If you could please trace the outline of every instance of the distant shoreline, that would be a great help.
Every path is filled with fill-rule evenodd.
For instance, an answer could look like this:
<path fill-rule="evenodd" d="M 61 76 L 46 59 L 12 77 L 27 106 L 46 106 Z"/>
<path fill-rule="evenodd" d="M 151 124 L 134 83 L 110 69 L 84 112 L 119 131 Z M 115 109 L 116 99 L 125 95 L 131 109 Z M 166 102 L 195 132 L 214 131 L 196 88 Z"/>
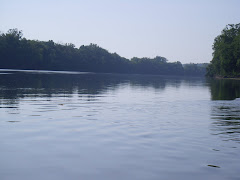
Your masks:
<path fill-rule="evenodd" d="M 135 73 L 127 73 L 109 72 L 103 72 L 85 71 L 81 71 L 63 70 L 58 70 L 40 69 L 16 69 L 2 68 L 0 67 L 0 74 L 4 74 L 2 72 L 21 72 L 27 72 L 42 73 L 46 73 L 53 74 L 51 73 L 58 74 L 111 74 L 128 75 L 134 75 L 151 76 L 163 76 L 180 77 L 184 77 L 199 78 L 203 78 L 206 76 L 195 75 L 191 76 L 187 75 L 183 75 L 167 74 L 153 74 Z"/>
<path fill-rule="evenodd" d="M 161 56 L 157 56 L 153 58 L 144 57 L 140 58 L 136 57 L 129 59 L 121 56 L 116 53 L 112 53 L 105 49 L 95 44 L 83 45 L 77 48 L 74 44 L 68 43 L 64 44 L 56 43 L 52 40 L 46 41 L 31 40 L 24 38 L 22 32 L 17 29 L 11 29 L 6 33 L 0 33 L 0 45 L 1 43 L 0 52 L 0 68 L 15 69 L 37 69 L 35 70 L 43 69 L 53 71 L 57 70 L 60 71 L 79 71 L 84 72 L 107 73 L 136 74 L 162 75 L 185 76 L 204 76 L 206 73 L 206 68 L 209 63 L 199 63 L 197 64 L 191 63 L 183 65 L 180 61 L 172 62 L 168 62 L 167 58 Z"/>
<path fill-rule="evenodd" d="M 240 80 L 240 77 L 226 77 L 218 76 L 213 77 L 216 79 L 225 79 L 236 80 Z"/>

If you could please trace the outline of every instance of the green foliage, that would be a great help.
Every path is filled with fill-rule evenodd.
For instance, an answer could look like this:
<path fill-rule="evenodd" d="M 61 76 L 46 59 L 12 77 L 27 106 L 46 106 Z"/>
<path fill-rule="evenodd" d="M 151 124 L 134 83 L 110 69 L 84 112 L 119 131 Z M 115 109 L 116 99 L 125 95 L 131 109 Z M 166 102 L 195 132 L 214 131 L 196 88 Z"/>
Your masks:
<path fill-rule="evenodd" d="M 189 64 L 185 64 L 183 65 L 184 69 L 185 75 L 190 76 L 204 76 L 206 73 L 206 69 L 208 65 L 208 63 L 203 63 L 197 64 L 191 63 Z"/>
<path fill-rule="evenodd" d="M 92 72 L 119 73 L 153 74 L 170 75 L 180 75 L 189 74 L 184 72 L 184 68 L 180 62 L 169 63 L 167 59 L 158 55 L 154 58 L 137 58 L 135 57 L 130 60 L 120 56 L 116 53 L 111 53 L 95 44 L 91 44 L 87 46 L 83 46 L 76 48 L 74 44 L 69 43 L 65 44 L 58 44 L 50 40 L 46 42 L 44 41 L 28 40 L 22 37 L 22 31 L 18 31 L 17 29 L 11 29 L 6 33 L 0 33 L 0 68 L 22 69 L 55 70 L 89 71 Z M 198 71 L 193 71 L 190 75 L 199 75 Z"/>
<path fill-rule="evenodd" d="M 240 24 L 229 24 L 223 30 L 221 34 L 215 38 L 213 46 L 213 58 L 210 65 L 208 66 L 207 71 L 207 75 L 210 76 L 216 76 L 231 77 L 240 76 Z"/>

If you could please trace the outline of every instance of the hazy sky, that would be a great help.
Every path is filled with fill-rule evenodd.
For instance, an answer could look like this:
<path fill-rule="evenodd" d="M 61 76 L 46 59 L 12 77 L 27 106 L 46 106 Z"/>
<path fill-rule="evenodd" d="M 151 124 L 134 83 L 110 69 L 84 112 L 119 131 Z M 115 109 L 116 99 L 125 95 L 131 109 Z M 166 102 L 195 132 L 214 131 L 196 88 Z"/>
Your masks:
<path fill-rule="evenodd" d="M 73 43 L 78 47 L 81 45 L 87 45 L 91 43 L 97 44 L 111 52 L 116 52 L 120 55 L 127 58 L 138 57 L 154 57 L 158 55 L 165 57 L 170 61 L 181 61 L 182 63 L 195 62 L 209 62 L 212 57 L 212 45 L 215 37 L 220 34 L 222 29 L 228 24 L 233 24 L 240 23 L 240 0 L 64 0 L 43 0 L 39 1 L 31 0 L 0 0 L 0 31 L 5 32 L 11 28 L 17 28 L 23 31 L 24 36 L 28 39 L 36 39 L 44 41 L 51 40 L 62 43 Z"/>

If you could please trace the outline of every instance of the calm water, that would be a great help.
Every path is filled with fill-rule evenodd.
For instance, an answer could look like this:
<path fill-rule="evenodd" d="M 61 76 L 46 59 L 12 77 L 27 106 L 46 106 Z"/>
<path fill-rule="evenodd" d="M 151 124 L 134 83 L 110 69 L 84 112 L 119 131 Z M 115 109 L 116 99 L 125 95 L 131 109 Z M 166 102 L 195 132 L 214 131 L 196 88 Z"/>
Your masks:
<path fill-rule="evenodd" d="M 124 75 L 61 72 L 57 73 L 37 71 L 8 71 L 0 70 L 0 180 L 63 180 L 67 179 L 72 180 L 80 179 L 87 180 L 157 180 L 192 179 L 196 180 L 209 179 L 225 180 L 240 179 L 240 98 L 240 81 L 228 80 L 209 80 L 198 78 L 182 78 L 158 76 Z"/>

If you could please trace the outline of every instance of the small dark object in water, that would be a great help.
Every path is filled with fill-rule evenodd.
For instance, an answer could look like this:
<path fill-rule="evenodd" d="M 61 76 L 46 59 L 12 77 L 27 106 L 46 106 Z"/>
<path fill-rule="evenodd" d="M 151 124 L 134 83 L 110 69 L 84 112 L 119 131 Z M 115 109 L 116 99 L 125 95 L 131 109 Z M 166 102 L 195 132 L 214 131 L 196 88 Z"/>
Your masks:
<path fill-rule="evenodd" d="M 208 165 L 209 167 L 220 168 L 219 166 L 213 165 Z"/>

